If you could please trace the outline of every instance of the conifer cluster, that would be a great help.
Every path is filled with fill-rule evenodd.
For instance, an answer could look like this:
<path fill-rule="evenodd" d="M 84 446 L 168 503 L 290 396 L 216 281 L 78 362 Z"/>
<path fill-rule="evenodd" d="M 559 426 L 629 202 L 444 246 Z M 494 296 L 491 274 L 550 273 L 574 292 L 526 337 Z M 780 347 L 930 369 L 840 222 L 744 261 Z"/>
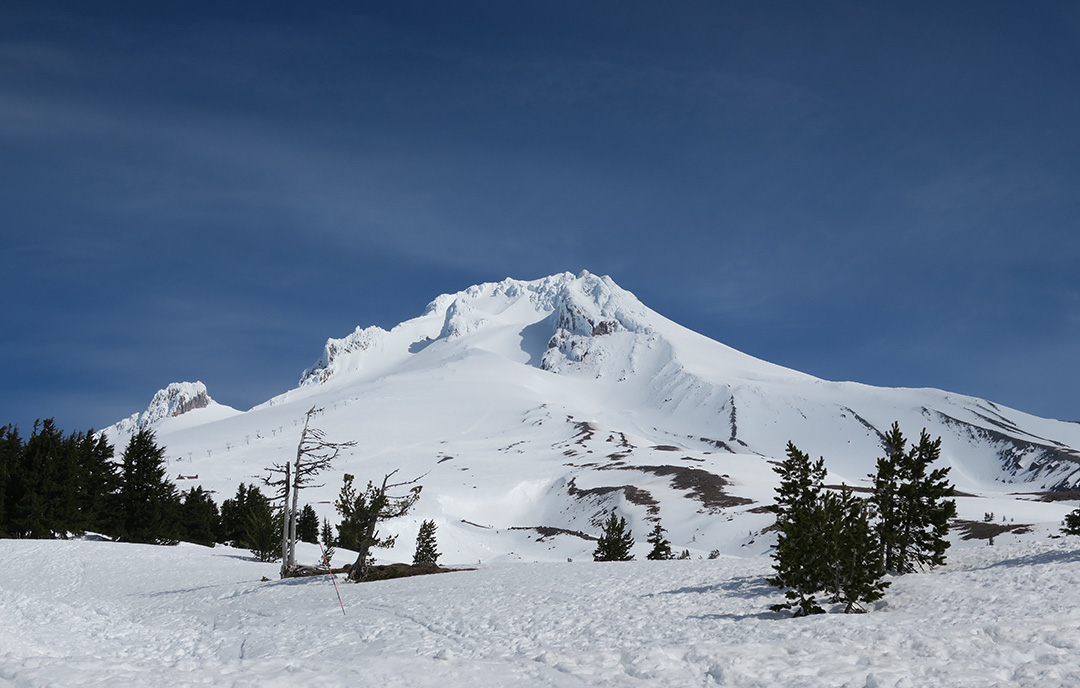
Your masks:
<path fill-rule="evenodd" d="M 166 476 L 165 448 L 158 445 L 152 430 L 136 431 L 119 457 L 105 437 L 92 431 L 64 434 L 51 419 L 35 423 L 32 435 L 24 441 L 14 426 L 0 426 L 0 537 L 27 538 L 66 538 L 91 532 L 122 541 L 157 544 L 174 544 L 180 540 L 208 546 L 221 542 L 252 550 L 259 557 L 270 561 L 280 556 L 280 543 L 275 544 L 274 528 L 281 529 L 266 497 L 254 486 L 240 485 L 235 497 L 224 501 L 220 510 L 208 492 L 199 485 L 181 493 Z M 314 518 L 314 511 L 307 506 L 305 526 Z"/>
<path fill-rule="evenodd" d="M 956 513 L 955 502 L 946 498 L 954 492 L 947 480 L 948 468 L 929 469 L 940 456 L 940 438 L 932 442 L 924 429 L 917 444 L 908 449 L 896 422 L 885 438 L 886 456 L 878 460 L 871 497 L 866 501 L 855 496 L 846 484 L 838 492 L 826 490 L 824 459 L 813 461 L 789 441 L 785 460 L 774 470 L 781 476 L 773 509 L 777 516 L 778 541 L 774 553 L 774 576 L 767 579 L 770 584 L 783 589 L 787 602 L 772 606 L 772 610 L 793 609 L 796 616 L 823 613 L 822 601 L 845 604 L 845 612 L 864 612 L 864 605 L 879 600 L 890 583 L 882 579 L 887 573 L 900 574 L 944 564 L 949 521 Z"/>

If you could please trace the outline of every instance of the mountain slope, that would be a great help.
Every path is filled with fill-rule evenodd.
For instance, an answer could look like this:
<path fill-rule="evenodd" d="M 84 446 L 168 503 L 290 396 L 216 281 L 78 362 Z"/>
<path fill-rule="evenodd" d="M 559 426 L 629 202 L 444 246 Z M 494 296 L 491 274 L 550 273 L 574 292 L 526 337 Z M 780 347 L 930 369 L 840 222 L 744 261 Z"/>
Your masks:
<path fill-rule="evenodd" d="M 602 515 L 618 507 L 641 535 L 652 519 L 661 518 L 677 549 L 755 554 L 768 546 L 758 534 L 772 519 L 759 508 L 772 500 L 773 462 L 790 439 L 810 454 L 825 456 L 831 480 L 862 483 L 882 450 L 881 437 L 894 420 L 911 436 L 923 428 L 943 438 L 943 455 L 960 490 L 973 493 L 1072 489 L 1080 482 L 1080 425 L 1042 419 L 978 399 L 927 389 L 889 389 L 826 381 L 751 357 L 693 332 L 653 312 L 607 277 L 567 273 L 533 281 L 504 280 L 437 297 L 422 315 L 388 330 L 370 327 L 327 342 L 321 357 L 303 373 L 298 387 L 244 413 L 202 409 L 175 416 L 158 411 L 145 416 L 167 446 L 174 473 L 216 491 L 219 500 L 294 453 L 304 412 L 313 406 L 323 408 L 315 422 L 333 440 L 358 441 L 323 487 L 304 495 L 327 517 L 343 471 L 373 480 L 396 468 L 406 477 L 424 475 L 425 492 L 413 518 L 387 526 L 400 532 L 398 556 L 406 556 L 420 518 L 434 518 L 439 525 L 440 549 L 457 561 L 588 556 Z M 1060 519 L 1063 505 L 1043 505 L 1038 520 Z M 984 503 L 960 506 L 969 519 L 983 514 Z M 120 445 L 131 424 L 106 431 Z M 1026 513 L 1034 507 L 1022 503 L 1011 510 Z"/>

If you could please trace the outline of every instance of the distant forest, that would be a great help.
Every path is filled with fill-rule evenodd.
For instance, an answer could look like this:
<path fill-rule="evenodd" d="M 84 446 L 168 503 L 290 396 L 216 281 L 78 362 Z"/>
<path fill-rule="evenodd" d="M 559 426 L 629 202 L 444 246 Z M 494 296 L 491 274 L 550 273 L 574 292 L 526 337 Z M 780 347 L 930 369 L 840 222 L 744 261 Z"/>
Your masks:
<path fill-rule="evenodd" d="M 180 541 L 209 545 L 220 542 L 247 548 L 272 549 L 281 532 L 273 526 L 273 512 L 268 499 L 254 486 L 241 485 L 235 498 L 224 501 L 220 510 L 209 494 L 199 486 L 182 493 L 166 477 L 165 449 L 157 445 L 153 431 L 141 430 L 135 434 L 117 460 L 113 445 L 95 431 L 63 433 L 51 419 L 36 422 L 31 435 L 24 440 L 15 426 L 0 426 L 0 537 L 45 539 L 77 537 L 91 532 L 118 541 L 172 545 Z"/>

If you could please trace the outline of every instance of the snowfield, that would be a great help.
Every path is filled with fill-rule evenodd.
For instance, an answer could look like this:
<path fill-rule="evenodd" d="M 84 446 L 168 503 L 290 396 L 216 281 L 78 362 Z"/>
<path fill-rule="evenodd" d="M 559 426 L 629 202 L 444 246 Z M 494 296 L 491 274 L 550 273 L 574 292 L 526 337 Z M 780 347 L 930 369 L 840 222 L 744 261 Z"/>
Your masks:
<path fill-rule="evenodd" d="M 162 547 L 89 541 L 0 541 L 0 686 L 470 686 L 1080 686 L 1080 538 L 1028 539 L 1002 537 L 995 546 L 966 543 L 950 550 L 949 565 L 934 572 L 897 578 L 876 610 L 863 615 L 832 614 L 795 620 L 767 610 L 780 596 L 763 581 L 772 561 L 765 557 L 655 562 L 598 563 L 581 561 L 484 565 L 477 570 L 356 585 L 339 582 L 344 615 L 329 577 L 277 580 L 277 565 L 253 562 L 240 550 L 194 546 Z"/>

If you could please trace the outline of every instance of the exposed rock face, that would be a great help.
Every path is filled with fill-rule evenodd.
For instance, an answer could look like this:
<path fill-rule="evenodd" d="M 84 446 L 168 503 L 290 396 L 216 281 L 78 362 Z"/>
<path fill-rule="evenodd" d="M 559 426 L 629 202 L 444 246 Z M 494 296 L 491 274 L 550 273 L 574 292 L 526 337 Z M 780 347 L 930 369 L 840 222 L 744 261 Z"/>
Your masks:
<path fill-rule="evenodd" d="M 195 410 L 216 406 L 216 402 L 210 397 L 206 388 L 202 381 L 173 383 L 155 393 L 147 409 L 120 421 L 104 431 L 113 438 L 128 437 L 138 431 L 154 427 L 164 419 L 177 417 Z"/>

